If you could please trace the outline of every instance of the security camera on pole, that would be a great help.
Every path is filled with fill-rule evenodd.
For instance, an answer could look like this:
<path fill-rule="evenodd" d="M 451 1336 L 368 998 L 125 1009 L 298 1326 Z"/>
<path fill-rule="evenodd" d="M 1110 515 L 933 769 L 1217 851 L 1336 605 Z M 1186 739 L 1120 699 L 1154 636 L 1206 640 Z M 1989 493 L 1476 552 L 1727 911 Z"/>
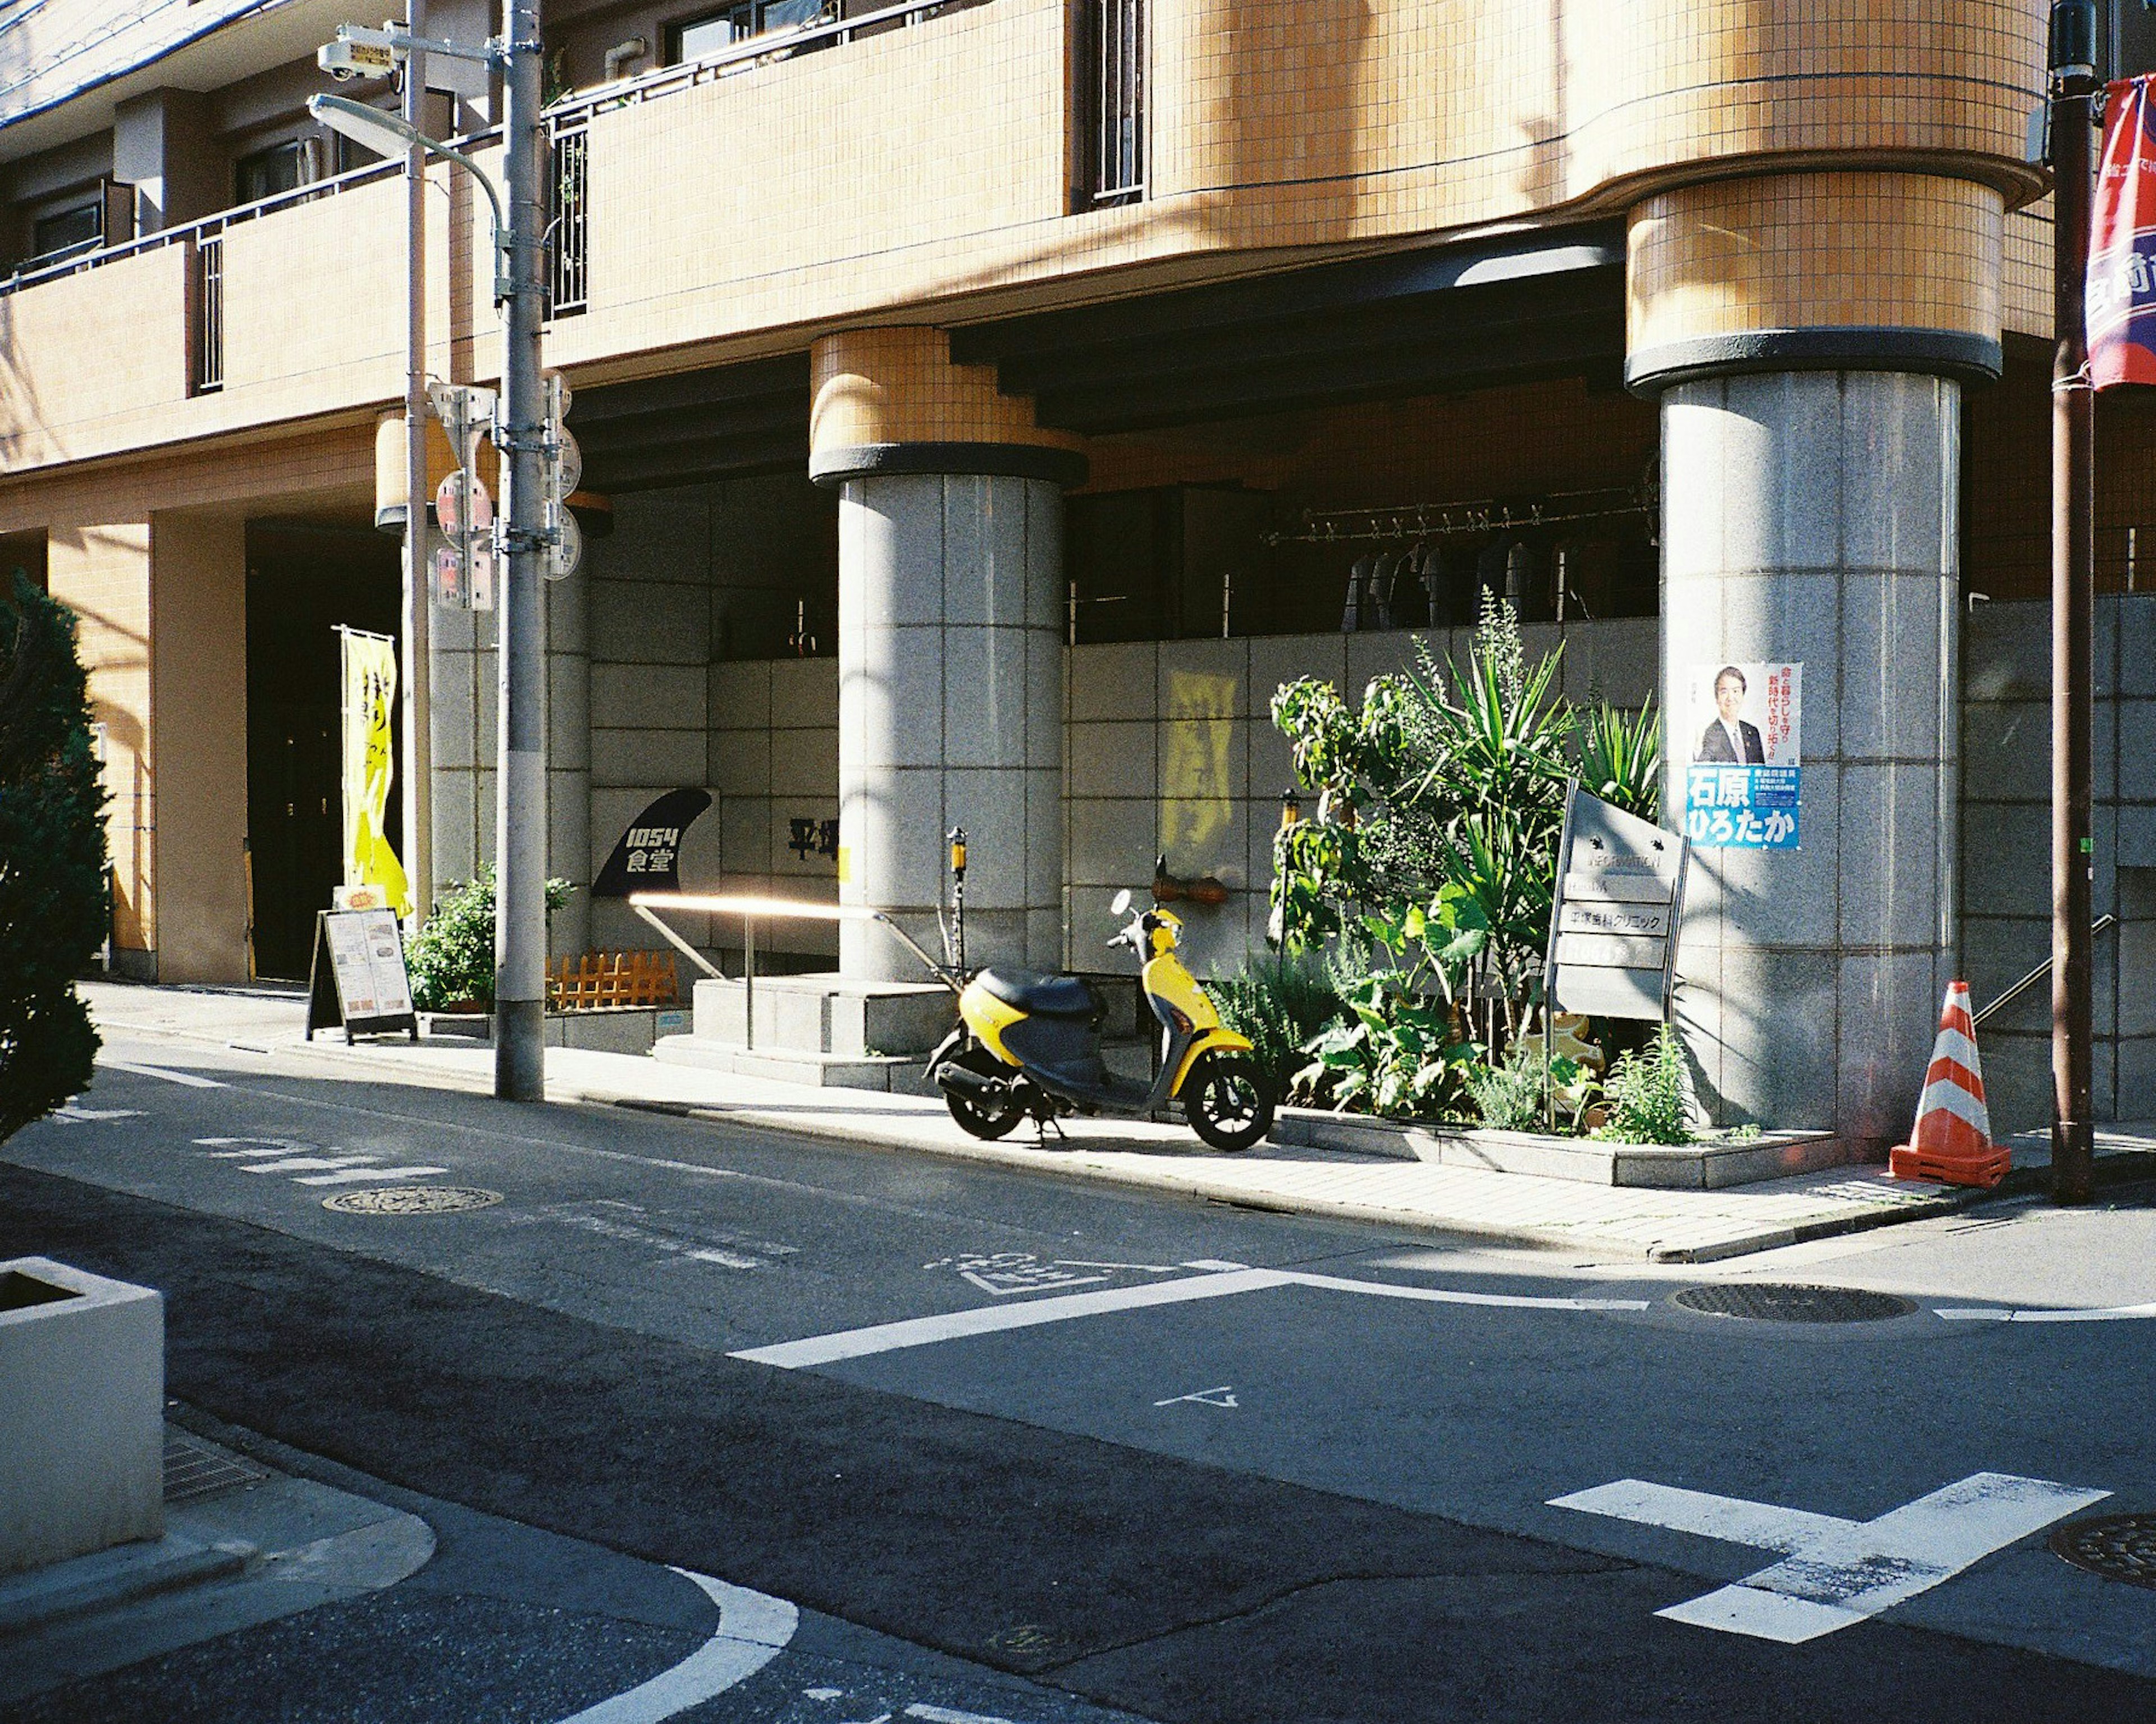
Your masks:
<path fill-rule="evenodd" d="M 550 527 L 547 475 L 564 443 L 551 423 L 539 363 L 547 214 L 541 91 L 542 49 L 536 0 L 506 0 L 505 34 L 480 48 L 415 37 L 389 24 L 378 32 L 345 25 L 317 58 L 333 76 L 367 76 L 386 52 L 393 63 L 415 49 L 485 63 L 504 72 L 504 182 L 501 193 L 468 158 L 380 110 L 329 95 L 311 99 L 310 112 L 332 128 L 386 154 L 416 143 L 470 170 L 495 210 L 497 298 L 504 321 L 503 396 L 494 434 L 502 457 L 506 520 L 497 536 L 506 572 L 499 584 L 495 1094 L 505 1100 L 542 1100 L 546 931 L 543 892 L 547 824 L 542 621 L 539 583 L 543 564 L 559 561 L 567 506 Z"/>

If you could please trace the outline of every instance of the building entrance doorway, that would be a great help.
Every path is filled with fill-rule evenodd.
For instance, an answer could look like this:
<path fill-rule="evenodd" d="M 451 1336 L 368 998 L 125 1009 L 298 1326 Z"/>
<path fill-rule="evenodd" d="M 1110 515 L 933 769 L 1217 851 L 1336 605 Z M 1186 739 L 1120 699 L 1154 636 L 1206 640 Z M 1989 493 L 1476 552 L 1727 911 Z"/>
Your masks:
<path fill-rule="evenodd" d="M 308 972 L 316 913 L 329 907 L 341 872 L 341 677 L 337 624 L 391 635 L 397 632 L 402 587 L 398 543 L 366 527 L 261 522 L 247 529 L 247 637 L 249 824 L 252 862 L 254 950 L 256 973 L 267 977 L 304 979 Z M 393 844 L 403 848 L 398 798 L 393 793 L 386 825 Z"/>

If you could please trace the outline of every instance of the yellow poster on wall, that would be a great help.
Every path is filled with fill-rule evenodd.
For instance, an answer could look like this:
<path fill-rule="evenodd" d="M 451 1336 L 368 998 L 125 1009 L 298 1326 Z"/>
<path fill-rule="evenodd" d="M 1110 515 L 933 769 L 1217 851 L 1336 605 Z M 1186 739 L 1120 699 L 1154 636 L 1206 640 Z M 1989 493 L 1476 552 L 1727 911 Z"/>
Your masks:
<path fill-rule="evenodd" d="M 412 903 L 407 876 L 383 830 L 395 771 L 393 717 L 398 687 L 397 648 L 392 638 L 341 628 L 343 688 L 342 808 L 345 885 L 382 887 L 389 906 L 400 918 L 411 913 Z"/>

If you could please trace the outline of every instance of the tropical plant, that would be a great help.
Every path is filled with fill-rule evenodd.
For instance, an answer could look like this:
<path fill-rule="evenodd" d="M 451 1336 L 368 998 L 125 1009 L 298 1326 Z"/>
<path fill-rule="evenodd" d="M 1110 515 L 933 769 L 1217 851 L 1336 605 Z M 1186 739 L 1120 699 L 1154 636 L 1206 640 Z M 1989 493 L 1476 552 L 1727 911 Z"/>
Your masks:
<path fill-rule="evenodd" d="M 1605 1122 L 1593 1133 L 1598 1138 L 1640 1144 L 1683 1145 L 1696 1141 L 1692 1127 L 1689 1076 L 1681 1042 L 1670 1025 L 1664 1023 L 1650 1045 L 1642 1052 L 1621 1054 L 1603 1084 L 1608 1111 Z"/>
<path fill-rule="evenodd" d="M 1209 991 L 1224 1022 L 1253 1042 L 1254 1056 L 1283 1094 L 1306 1062 L 1306 1046 L 1342 1018 L 1343 1008 L 1326 967 L 1306 954 L 1281 953 L 1212 984 Z"/>
<path fill-rule="evenodd" d="M 1368 947 L 1376 968 L 1339 976 L 1341 994 L 1354 1013 L 1306 1045 L 1316 1059 L 1301 1076 L 1349 1105 L 1377 1106 L 1377 1095 L 1460 1095 L 1449 1033 L 1433 1040 L 1418 1012 L 1432 1012 L 1450 1026 L 1471 977 L 1503 1001 L 1500 1039 L 1520 1035 L 1545 958 L 1567 788 L 1573 781 L 1624 808 L 1653 818 L 1660 795 L 1661 723 L 1652 707 L 1630 716 L 1604 701 L 1577 713 L 1558 693 L 1561 652 L 1530 662 L 1514 612 L 1486 594 L 1480 626 L 1464 663 L 1439 662 L 1419 640 L 1412 668 L 1373 680 L 1355 710 L 1331 683 L 1306 680 L 1282 686 L 1271 702 L 1275 723 L 1290 739 L 1300 783 L 1318 793 L 1317 817 L 1289 824 L 1276 839 L 1271 932 L 1286 953 Z M 1359 984 L 1382 972 L 1374 992 Z"/>
<path fill-rule="evenodd" d="M 1628 714 L 1603 699 L 1588 713 L 1580 726 L 1579 777 L 1583 789 L 1625 811 L 1648 820 L 1659 819 L 1663 765 L 1661 718 L 1651 698 L 1638 714 Z"/>
<path fill-rule="evenodd" d="M 413 1003 L 420 1010 L 444 1011 L 464 1008 L 492 1010 L 495 986 L 495 880 L 491 866 L 482 866 L 473 880 L 456 885 L 437 897 L 431 916 L 407 942 L 406 953 Z M 545 906 L 549 916 L 565 905 L 574 889 L 566 880 L 549 879 L 545 884 Z"/>
<path fill-rule="evenodd" d="M 74 984 L 106 937 L 110 925 L 103 806 L 107 799 L 92 747 L 85 675 L 76 652 L 74 617 L 17 570 L 11 598 L 0 599 L 0 1141 L 90 1085 L 99 1038 Z"/>

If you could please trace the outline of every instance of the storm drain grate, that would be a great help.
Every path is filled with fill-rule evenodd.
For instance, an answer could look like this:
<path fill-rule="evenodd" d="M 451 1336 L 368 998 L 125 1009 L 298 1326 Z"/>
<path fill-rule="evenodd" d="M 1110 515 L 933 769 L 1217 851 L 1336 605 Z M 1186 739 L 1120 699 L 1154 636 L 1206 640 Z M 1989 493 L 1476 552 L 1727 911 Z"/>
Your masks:
<path fill-rule="evenodd" d="M 2054 1552 L 2072 1565 L 2109 1579 L 2156 1589 L 2156 1514 L 2128 1514 L 2093 1518 L 2065 1524 L 2054 1530 L 2047 1542 Z"/>
<path fill-rule="evenodd" d="M 1735 1283 L 1689 1288 L 1675 1295 L 1675 1303 L 1695 1312 L 1757 1321 L 1805 1323 L 1841 1323 L 1874 1321 L 1906 1316 L 1918 1309 L 1912 1301 L 1892 1295 L 1868 1290 L 1773 1283 L 1747 1284 Z"/>
<path fill-rule="evenodd" d="M 162 1496 L 168 1503 L 207 1496 L 229 1489 L 264 1481 L 268 1474 L 167 1431 L 165 1438 L 162 1462 Z"/>
<path fill-rule="evenodd" d="M 401 1186 L 346 1191 L 323 1200 L 323 1207 L 339 1213 L 396 1216 L 442 1214 L 480 1209 L 502 1203 L 502 1194 L 481 1188 L 436 1186 Z"/>

